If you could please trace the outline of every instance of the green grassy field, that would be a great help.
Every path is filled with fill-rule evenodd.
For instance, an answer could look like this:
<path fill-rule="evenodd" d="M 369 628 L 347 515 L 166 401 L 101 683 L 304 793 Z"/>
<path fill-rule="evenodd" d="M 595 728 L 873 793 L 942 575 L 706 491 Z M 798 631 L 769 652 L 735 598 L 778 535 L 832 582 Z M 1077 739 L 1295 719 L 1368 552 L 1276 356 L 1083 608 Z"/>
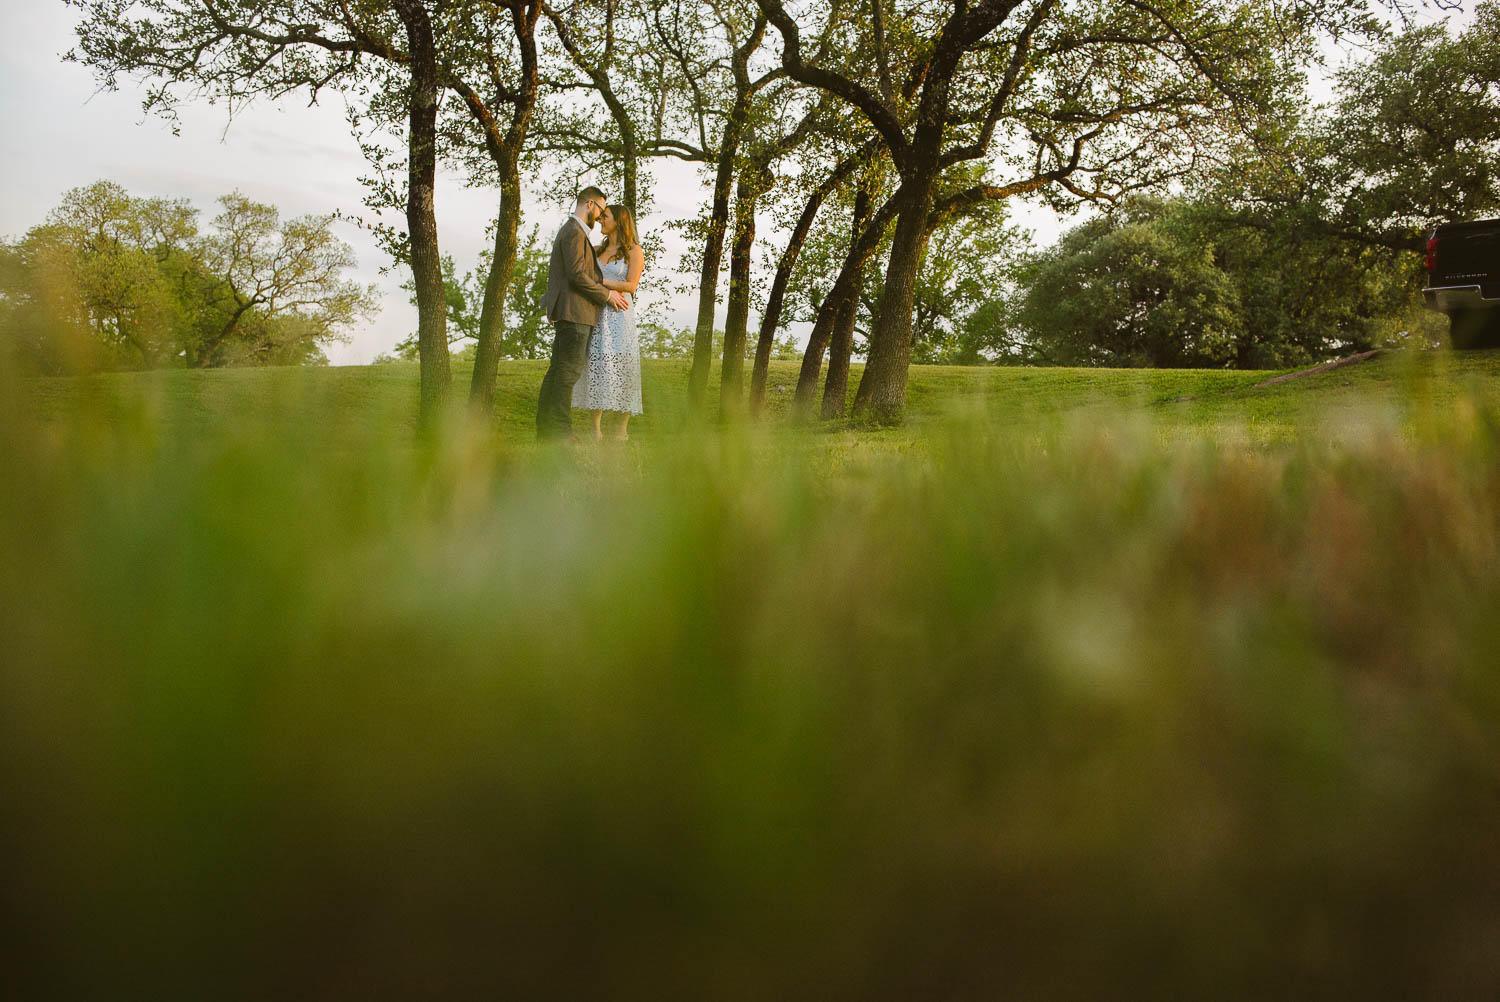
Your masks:
<path fill-rule="evenodd" d="M 1412 419 L 1425 407 L 1447 405 L 1458 395 L 1490 394 L 1500 376 L 1500 352 L 1485 351 L 1456 356 L 1446 353 L 1398 354 L 1264 388 L 1255 385 L 1284 373 L 1204 370 L 912 367 L 907 428 L 890 434 L 905 441 L 920 440 L 931 422 L 944 422 L 955 415 L 988 420 L 1006 428 L 1034 426 L 1101 411 L 1111 420 L 1123 412 L 1147 419 L 1166 431 L 1207 430 L 1217 441 L 1262 444 L 1297 441 L 1332 416 L 1342 419 L 1359 412 Z M 152 408 L 152 420 L 216 425 L 250 416 L 263 419 L 307 402 L 341 425 L 358 422 L 372 432 L 394 433 L 415 427 L 418 387 L 416 365 L 296 369 L 251 369 L 104 374 L 87 380 L 33 379 L 26 388 L 33 412 L 44 417 L 63 416 L 85 401 L 93 413 L 119 416 L 121 408 Z M 680 431 L 685 424 L 687 361 L 645 360 L 643 374 L 646 414 L 632 423 L 638 436 L 649 439 Z M 521 445 L 530 441 L 537 393 L 546 365 L 545 361 L 502 362 L 497 385 L 493 427 L 496 433 Z M 789 416 L 799 362 L 772 362 L 767 383 L 767 416 L 772 423 Z M 465 397 L 470 371 L 458 367 L 453 376 L 454 397 Z M 717 416 L 717 369 L 710 377 L 709 417 Z M 862 368 L 856 364 L 850 378 L 850 402 Z M 846 421 L 818 425 L 829 432 L 849 427 Z"/>
<path fill-rule="evenodd" d="M 10 982 L 23 998 L 514 997 L 661 999 L 1492 997 L 1500 981 L 1500 353 L 1400 355 L 1258 389 L 1272 373 L 915 368 L 902 428 L 792 423 L 785 414 L 795 366 L 773 369 L 770 420 L 745 428 L 684 421 L 685 363 L 647 363 L 644 416 L 628 445 L 539 448 L 530 437 L 541 363 L 504 364 L 493 423 L 415 435 L 415 367 L 182 372 L 0 382 L 0 854 Z"/>

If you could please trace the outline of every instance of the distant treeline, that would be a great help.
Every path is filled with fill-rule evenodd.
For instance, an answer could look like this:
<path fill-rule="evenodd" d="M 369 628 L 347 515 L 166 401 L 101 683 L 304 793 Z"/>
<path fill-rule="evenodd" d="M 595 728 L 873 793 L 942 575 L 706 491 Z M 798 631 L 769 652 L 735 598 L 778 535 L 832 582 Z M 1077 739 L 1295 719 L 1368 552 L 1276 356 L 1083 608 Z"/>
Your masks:
<path fill-rule="evenodd" d="M 135 197 L 113 182 L 101 181 L 69 192 L 43 223 L 16 240 L 0 242 L 0 351 L 22 370 L 53 375 L 104 368 L 146 368 L 325 363 L 325 345 L 347 339 L 349 328 L 377 311 L 376 292 L 344 278 L 355 263 L 352 249 L 331 232 L 332 215 L 281 220 L 278 210 L 235 193 L 218 199 L 222 211 L 201 231 L 198 211 L 184 199 Z"/>

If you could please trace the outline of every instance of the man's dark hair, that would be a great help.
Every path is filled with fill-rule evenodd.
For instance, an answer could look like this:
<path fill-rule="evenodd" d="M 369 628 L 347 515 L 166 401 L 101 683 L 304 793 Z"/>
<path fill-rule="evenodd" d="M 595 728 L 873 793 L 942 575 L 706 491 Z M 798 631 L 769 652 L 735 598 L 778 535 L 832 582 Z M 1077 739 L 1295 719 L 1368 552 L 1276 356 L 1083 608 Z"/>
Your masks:
<path fill-rule="evenodd" d="M 601 204 L 606 202 L 604 193 L 597 186 L 588 186 L 581 191 L 578 196 L 577 201 L 581 203 L 590 200 L 598 200 Z"/>

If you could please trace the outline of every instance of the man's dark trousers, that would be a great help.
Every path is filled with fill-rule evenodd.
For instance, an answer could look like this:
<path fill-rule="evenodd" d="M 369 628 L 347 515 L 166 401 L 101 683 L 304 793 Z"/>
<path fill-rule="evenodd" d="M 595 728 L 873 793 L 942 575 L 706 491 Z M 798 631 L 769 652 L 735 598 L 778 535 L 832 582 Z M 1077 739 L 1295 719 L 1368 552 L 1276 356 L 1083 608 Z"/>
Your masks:
<path fill-rule="evenodd" d="M 549 440 L 569 437 L 572 433 L 571 404 L 574 386 L 585 370 L 589 342 L 594 329 L 588 324 L 557 320 L 553 325 L 555 334 L 551 360 L 541 388 L 536 419 L 538 440 Z"/>

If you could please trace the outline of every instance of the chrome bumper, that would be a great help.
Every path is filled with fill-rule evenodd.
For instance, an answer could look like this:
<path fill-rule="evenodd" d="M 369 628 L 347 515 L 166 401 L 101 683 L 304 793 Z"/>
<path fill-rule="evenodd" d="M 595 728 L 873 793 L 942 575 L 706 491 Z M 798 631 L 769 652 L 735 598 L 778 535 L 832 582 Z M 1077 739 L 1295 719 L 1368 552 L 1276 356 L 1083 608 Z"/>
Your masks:
<path fill-rule="evenodd" d="M 1500 309 L 1500 298 L 1483 298 L 1479 285 L 1431 287 L 1423 289 L 1424 304 L 1428 309 L 1447 314 L 1477 310 Z"/>

